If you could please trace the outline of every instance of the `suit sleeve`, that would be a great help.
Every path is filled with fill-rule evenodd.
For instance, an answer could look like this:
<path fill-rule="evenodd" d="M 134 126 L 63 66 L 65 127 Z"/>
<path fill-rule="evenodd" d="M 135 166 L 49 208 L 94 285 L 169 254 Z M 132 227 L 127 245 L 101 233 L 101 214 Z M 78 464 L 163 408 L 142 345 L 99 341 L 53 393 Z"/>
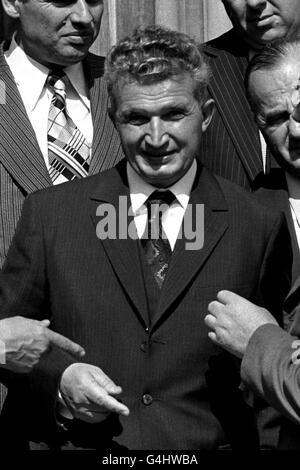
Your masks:
<path fill-rule="evenodd" d="M 284 300 L 288 293 L 290 288 L 292 265 L 292 252 L 290 236 L 284 214 L 280 214 L 280 216 L 273 219 L 273 226 L 269 233 L 261 266 L 259 280 L 255 294 L 252 300 L 255 303 L 268 309 L 282 326 L 283 322 L 283 308 Z M 256 411 L 258 428 L 260 439 L 260 446 L 265 449 L 277 447 L 281 422 L 281 416 L 278 411 L 268 405 L 264 399 L 254 397 L 254 407 Z"/>
<path fill-rule="evenodd" d="M 47 318 L 51 320 L 51 309 L 47 276 L 47 260 L 44 242 L 44 228 L 42 223 L 43 205 L 39 202 L 41 198 L 31 195 L 26 199 L 14 238 L 0 276 L 0 319 L 18 315 L 39 320 Z M 27 422 L 28 427 L 37 428 L 41 425 L 44 430 L 51 432 L 55 430 L 56 426 L 55 412 L 57 393 L 61 375 L 68 366 L 75 362 L 72 356 L 58 348 L 53 347 L 43 355 L 39 363 L 30 374 L 19 374 L 3 372 L 2 380 L 8 385 L 11 401 L 20 405 L 19 414 L 24 416 L 30 409 L 30 417 Z"/>
<path fill-rule="evenodd" d="M 242 362 L 241 375 L 244 383 L 284 415 L 298 424 L 300 424 L 300 340 L 295 336 L 291 335 L 275 325 L 267 324 L 258 328 L 251 338 Z"/>

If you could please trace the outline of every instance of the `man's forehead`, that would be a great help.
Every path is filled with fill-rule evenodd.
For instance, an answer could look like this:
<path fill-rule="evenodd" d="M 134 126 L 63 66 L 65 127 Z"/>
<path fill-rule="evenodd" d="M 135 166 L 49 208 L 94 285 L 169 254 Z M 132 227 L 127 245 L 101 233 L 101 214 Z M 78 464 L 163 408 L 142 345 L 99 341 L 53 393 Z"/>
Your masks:
<path fill-rule="evenodd" d="M 172 79 L 174 78 L 167 79 L 153 83 L 146 83 L 142 84 L 135 81 L 125 82 L 123 80 L 118 82 L 115 92 L 115 96 L 118 103 L 123 104 L 127 103 L 139 105 L 139 101 L 143 100 L 151 102 L 156 102 L 160 100 L 167 100 L 178 99 L 185 100 L 194 95 L 195 85 L 194 80 L 190 77 L 182 77 L 179 79 Z"/>
<path fill-rule="evenodd" d="M 255 95 L 261 98 L 268 97 L 269 100 L 275 100 L 286 94 L 290 94 L 299 89 L 300 83 L 300 64 L 292 63 L 287 63 L 275 69 L 258 70 L 253 72 L 249 82 Z"/>

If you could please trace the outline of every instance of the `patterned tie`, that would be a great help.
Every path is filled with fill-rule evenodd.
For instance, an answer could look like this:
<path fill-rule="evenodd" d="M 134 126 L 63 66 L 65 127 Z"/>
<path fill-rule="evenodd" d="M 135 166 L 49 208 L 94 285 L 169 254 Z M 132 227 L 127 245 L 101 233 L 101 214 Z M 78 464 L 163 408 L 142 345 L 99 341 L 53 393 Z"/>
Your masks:
<path fill-rule="evenodd" d="M 90 162 L 90 148 L 82 134 L 68 115 L 66 109 L 66 86 L 67 76 L 62 72 L 55 73 L 50 72 L 47 79 L 47 84 L 53 95 L 49 111 L 48 122 L 48 154 L 50 167 L 49 171 L 53 184 L 61 174 L 68 180 L 87 176 Z"/>
<path fill-rule="evenodd" d="M 151 194 L 146 203 L 148 214 L 148 224 L 144 235 L 141 241 L 145 254 L 147 262 L 160 289 L 161 288 L 166 275 L 169 264 L 169 261 L 172 253 L 170 245 L 162 226 L 162 212 L 170 206 L 175 199 L 174 194 L 168 190 L 166 191 L 155 191 Z"/>

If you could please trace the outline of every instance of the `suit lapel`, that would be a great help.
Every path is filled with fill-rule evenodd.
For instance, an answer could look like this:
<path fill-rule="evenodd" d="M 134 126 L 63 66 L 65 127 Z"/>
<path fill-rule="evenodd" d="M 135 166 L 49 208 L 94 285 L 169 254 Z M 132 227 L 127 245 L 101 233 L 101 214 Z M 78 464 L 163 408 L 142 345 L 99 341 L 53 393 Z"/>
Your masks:
<path fill-rule="evenodd" d="M 30 193 L 34 191 L 51 185 L 52 183 L 50 178 L 32 126 L 27 115 L 23 102 L 19 93 L 12 74 L 7 64 L 3 54 L 3 49 L 0 50 L 0 78 L 5 85 L 6 97 L 5 105 L 0 106 L 0 123 L 1 127 L 0 152 L 0 156 L 1 162 L 17 183 L 26 193 Z"/>
<path fill-rule="evenodd" d="M 203 167 L 200 177 L 198 176 L 191 194 L 190 203 L 194 214 L 198 203 L 204 210 L 204 243 L 202 248 L 194 250 L 186 249 L 186 243 L 191 241 L 186 239 L 183 232 L 182 239 L 178 239 L 175 248 L 163 287 L 157 313 L 154 319 L 154 324 L 172 307 L 188 287 L 195 277 L 200 272 L 205 261 L 212 255 L 215 248 L 223 236 L 228 226 L 228 212 L 227 205 L 222 192 L 215 178 L 209 174 L 207 170 Z M 191 222 L 187 211 L 183 222 L 190 228 Z"/>
<path fill-rule="evenodd" d="M 216 105 L 226 128 L 233 142 L 245 169 L 252 181 L 262 170 L 262 159 L 260 149 L 260 139 L 257 127 L 252 117 L 252 113 L 245 94 L 245 90 L 243 82 L 247 63 L 246 52 L 242 50 L 234 55 L 229 51 L 217 49 L 208 45 L 205 50 L 209 58 L 209 63 L 212 69 L 212 76 L 210 81 L 209 90 L 212 96 L 216 100 Z M 237 36 L 230 32 L 227 35 L 226 41 L 234 43 L 242 41 Z"/>
<path fill-rule="evenodd" d="M 300 272 L 300 260 L 299 247 L 290 205 L 288 189 L 285 172 L 280 168 L 271 168 L 269 175 L 264 175 L 260 181 L 261 187 L 253 193 L 260 202 L 274 209 L 281 211 L 285 214 L 291 239 L 293 256 L 292 279 L 293 284 Z"/>
<path fill-rule="evenodd" d="M 120 164 L 107 175 L 105 182 L 100 186 L 95 187 L 90 197 L 91 210 L 90 214 L 95 226 L 99 223 L 100 218 L 96 216 L 97 207 L 102 203 L 109 204 L 116 209 L 117 221 L 117 225 L 116 238 L 112 237 L 100 240 L 99 241 L 102 245 L 109 259 L 118 279 L 134 306 L 135 311 L 145 327 L 148 323 L 148 314 L 147 299 L 143 281 L 143 277 L 139 254 L 138 241 L 129 237 L 119 240 L 118 234 L 120 220 L 119 213 L 120 195 L 122 199 L 120 212 L 123 217 L 130 207 L 130 200 L 127 182 L 126 181 L 126 166 L 124 161 Z M 125 220 L 134 225 L 133 217 L 124 217 Z"/>

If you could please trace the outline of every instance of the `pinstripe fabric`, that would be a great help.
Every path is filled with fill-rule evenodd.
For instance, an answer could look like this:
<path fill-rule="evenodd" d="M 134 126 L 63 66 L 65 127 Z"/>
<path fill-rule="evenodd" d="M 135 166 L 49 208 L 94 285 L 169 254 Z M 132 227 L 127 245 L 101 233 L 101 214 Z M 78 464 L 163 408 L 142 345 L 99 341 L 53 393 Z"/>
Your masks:
<path fill-rule="evenodd" d="M 246 98 L 243 80 L 247 62 L 247 51 L 240 38 L 232 30 L 218 38 L 204 45 L 203 50 L 212 69 L 212 75 L 209 90 L 211 96 L 216 102 L 216 111 L 212 122 L 203 139 L 201 159 L 206 166 L 216 173 L 250 190 L 256 177 L 263 171 L 261 149 L 259 134 Z"/>
<path fill-rule="evenodd" d="M 1 48 L 0 55 L 0 79 L 4 82 L 6 89 L 6 103 L 0 106 L 0 135 L 1 193 L 0 210 L 1 230 L 0 260 L 4 259 L 18 219 L 24 196 L 34 191 L 52 185 L 51 181 L 30 122 L 9 68 L 6 63 Z M 92 160 L 89 174 L 94 174 L 110 167 L 117 163 L 123 156 L 118 135 L 107 113 L 108 98 L 105 85 L 102 79 L 104 68 L 104 58 L 91 55 L 86 59 L 85 66 L 90 91 L 91 109 L 94 126 L 94 136 L 92 148 Z M 7 225 L 7 220 L 11 221 Z"/>
<path fill-rule="evenodd" d="M 0 51 L 0 80 L 4 83 L 6 91 L 6 102 L 0 106 L 0 218 L 0 268 L 4 261 L 20 215 L 23 202 L 27 194 L 46 187 L 52 185 L 47 169 L 32 127 L 10 70 L 4 58 L 2 43 Z M 92 159 L 89 174 L 93 174 L 113 166 L 123 157 L 118 135 L 107 113 L 108 99 L 105 83 L 102 78 L 104 70 L 104 58 L 89 54 L 84 64 L 85 71 L 90 92 L 91 110 L 94 127 L 94 137 L 92 147 Z"/>

